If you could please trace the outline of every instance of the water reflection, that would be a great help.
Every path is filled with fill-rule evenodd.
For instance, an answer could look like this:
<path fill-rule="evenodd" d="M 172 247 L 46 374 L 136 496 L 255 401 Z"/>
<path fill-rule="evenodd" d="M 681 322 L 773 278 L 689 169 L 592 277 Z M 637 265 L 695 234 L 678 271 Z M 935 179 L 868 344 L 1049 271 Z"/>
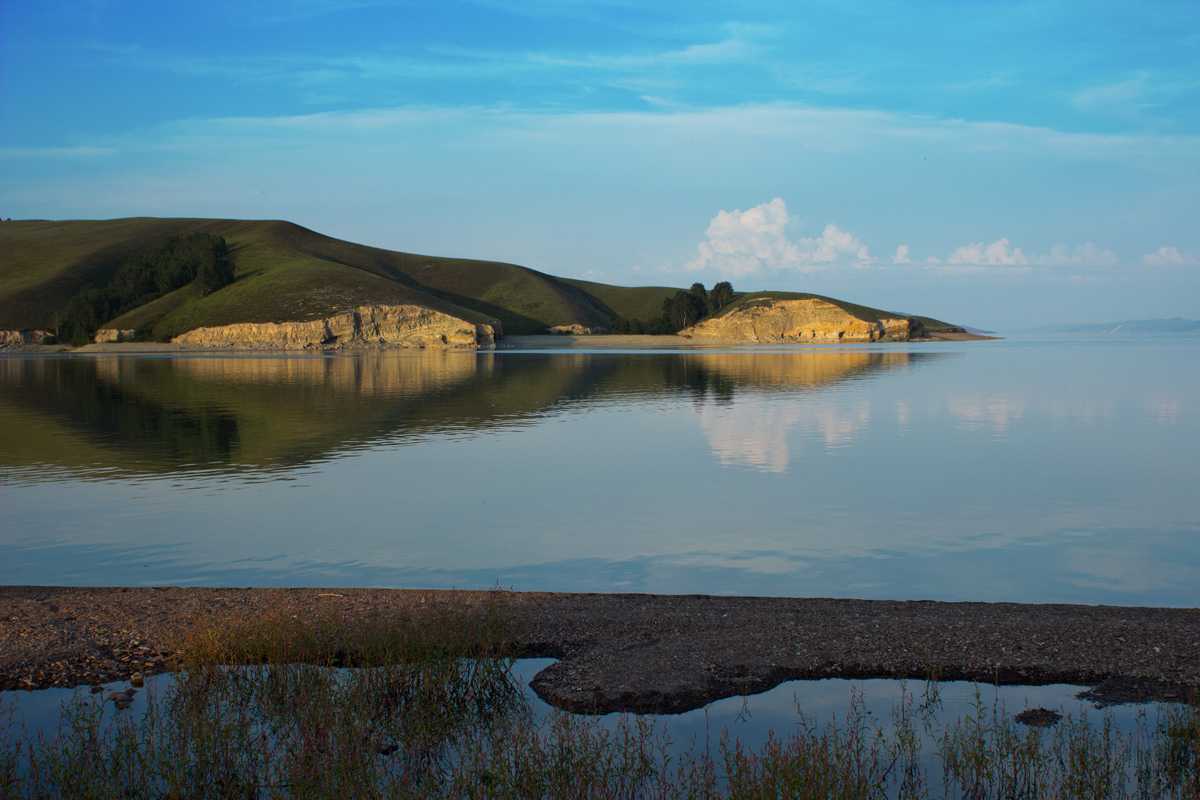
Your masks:
<path fill-rule="evenodd" d="M 722 464 L 743 466 L 776 473 L 788 472 L 799 453 L 799 440 L 823 440 L 827 449 L 852 445 L 857 434 L 867 428 L 871 415 L 870 401 L 864 399 L 840 403 L 817 399 L 807 403 L 770 403 L 733 401 L 723 405 L 707 404 L 700 409 L 700 422 L 707 435 L 714 453 Z M 797 432 L 801 432 L 800 438 L 792 435 Z"/>
<path fill-rule="evenodd" d="M 998 434 L 1003 434 L 1014 424 L 1019 423 L 1025 412 L 1027 401 L 1025 397 L 1009 395 L 996 395 L 978 392 L 963 392 L 951 396 L 948 401 L 948 411 L 965 430 L 976 430 L 987 429 Z"/>
<path fill-rule="evenodd" d="M 162 473 L 197 470 L 236 471 L 274 470 L 322 461 L 343 453 L 420 436 L 471 433 L 510 426 L 582 403 L 616 403 L 678 397 L 681 391 L 701 405 L 701 426 L 710 434 L 718 459 L 780 471 L 790 462 L 785 434 L 810 413 L 831 442 L 843 441 L 863 424 L 864 409 L 849 415 L 826 406 L 807 413 L 793 404 L 764 415 L 737 399 L 774 392 L 799 396 L 878 372 L 908 366 L 915 356 L 905 353 L 695 353 L 682 355 L 486 353 L 432 352 L 344 356 L 0 359 L 0 420 L 11 434 L 0 445 L 0 459 L 15 480 L 59 479 L 64 469 L 75 477 L 111 479 L 115 473 Z"/>
<path fill-rule="evenodd" d="M 489 587 L 497 582 L 524 590 L 692 592 L 911 599 L 1012 600 L 1190 606 L 1200 601 L 1200 498 L 1195 453 L 1200 450 L 1200 370 L 1180 368 L 1200 355 L 1197 344 L 1084 347 L 1003 343 L 763 352 L 499 352 L 167 358 L 0 358 L 0 581 L 11 583 Z"/>

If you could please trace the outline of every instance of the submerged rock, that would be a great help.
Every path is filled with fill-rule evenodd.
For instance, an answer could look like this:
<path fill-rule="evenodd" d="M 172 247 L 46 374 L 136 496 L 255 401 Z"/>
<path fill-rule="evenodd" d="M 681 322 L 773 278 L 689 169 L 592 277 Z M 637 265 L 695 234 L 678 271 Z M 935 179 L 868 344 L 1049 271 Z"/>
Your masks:
<path fill-rule="evenodd" d="M 1041 728 L 1051 727 L 1059 722 L 1062 718 L 1062 714 L 1057 711 L 1039 707 L 1032 709 L 1028 709 L 1017 714 L 1014 718 L 1016 722 L 1026 725 L 1030 727 Z"/>

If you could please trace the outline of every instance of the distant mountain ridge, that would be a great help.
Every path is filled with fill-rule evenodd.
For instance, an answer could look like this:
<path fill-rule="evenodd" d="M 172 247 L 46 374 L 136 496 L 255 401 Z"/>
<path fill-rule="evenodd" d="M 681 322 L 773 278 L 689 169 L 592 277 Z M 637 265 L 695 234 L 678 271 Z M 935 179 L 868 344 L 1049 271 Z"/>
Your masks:
<path fill-rule="evenodd" d="M 1148 333 L 1200 333 L 1200 320 L 1192 320 L 1177 317 L 1166 319 L 1130 320 L 1120 322 L 1049 325 L 1030 329 L 1029 332 L 1063 333 L 1112 333 L 1125 332 Z"/>

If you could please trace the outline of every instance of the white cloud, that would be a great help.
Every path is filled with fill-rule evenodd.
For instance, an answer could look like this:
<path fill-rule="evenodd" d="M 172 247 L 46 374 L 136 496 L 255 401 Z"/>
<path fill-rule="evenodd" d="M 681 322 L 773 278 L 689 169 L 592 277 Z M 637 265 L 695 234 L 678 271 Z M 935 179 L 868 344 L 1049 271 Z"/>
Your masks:
<path fill-rule="evenodd" d="M 721 211 L 711 221 L 706 231 L 707 241 L 698 244 L 698 257 L 685 265 L 685 269 L 694 270 L 711 266 L 727 276 L 738 277 L 758 273 L 763 266 L 773 270 L 800 266 L 800 254 L 796 245 L 787 239 L 785 231 L 789 218 L 785 202 L 779 197 L 767 203 L 761 204 L 746 211 L 735 210 L 731 212 Z"/>
<path fill-rule="evenodd" d="M 1022 265 L 1029 262 L 1020 248 L 1010 248 L 1010 240 L 1006 237 L 989 244 L 973 243 L 958 247 L 947 257 L 946 262 L 953 265 L 1009 266 Z"/>
<path fill-rule="evenodd" d="M 1045 266 L 1074 266 L 1103 267 L 1114 266 L 1118 265 L 1118 258 L 1113 251 L 1100 248 L 1090 241 L 1070 249 L 1064 244 L 1058 244 L 1053 247 L 1048 255 L 1029 256 L 1029 263 Z"/>
<path fill-rule="evenodd" d="M 842 255 L 848 255 L 852 261 L 861 266 L 870 263 L 871 259 L 866 245 L 847 232 L 841 230 L 833 223 L 827 223 L 822 236 L 814 239 L 800 239 L 799 243 L 802 249 L 802 256 L 814 262 L 827 263 L 838 261 Z"/>
<path fill-rule="evenodd" d="M 908 264 L 912 263 L 909 253 L 909 245 L 900 245 L 897 249 L 892 259 L 892 263 L 897 264 Z"/>
<path fill-rule="evenodd" d="M 759 273 L 764 269 L 774 271 L 789 269 L 812 271 L 840 262 L 847 262 L 862 266 L 871 263 L 868 247 L 848 232 L 841 230 L 835 223 L 828 223 L 819 237 L 790 240 L 785 233 L 791 219 L 784 202 L 780 197 L 747 210 L 719 211 L 706 230 L 707 241 L 699 243 L 697 257 L 684 265 L 689 271 L 712 267 L 724 275 L 737 278 Z"/>
<path fill-rule="evenodd" d="M 1140 260 L 1146 265 L 1159 267 L 1182 266 L 1192 266 L 1200 263 L 1197 258 L 1182 254 L 1177 247 L 1160 246 L 1156 252 L 1143 255 Z"/>
<path fill-rule="evenodd" d="M 990 271 L 1018 274 L 1033 274 L 1033 267 L 1099 268 L 1116 267 L 1120 260 L 1113 251 L 1101 248 L 1091 241 L 1072 247 L 1060 243 L 1052 247 L 1048 254 L 1027 255 L 1020 247 L 1013 247 L 1009 239 L 1005 237 L 988 244 L 978 242 L 958 247 L 950 253 L 944 262 L 953 274 L 985 274 Z M 943 263 L 934 257 L 927 262 L 934 265 Z M 1080 279 L 1086 276 L 1073 276 Z"/>

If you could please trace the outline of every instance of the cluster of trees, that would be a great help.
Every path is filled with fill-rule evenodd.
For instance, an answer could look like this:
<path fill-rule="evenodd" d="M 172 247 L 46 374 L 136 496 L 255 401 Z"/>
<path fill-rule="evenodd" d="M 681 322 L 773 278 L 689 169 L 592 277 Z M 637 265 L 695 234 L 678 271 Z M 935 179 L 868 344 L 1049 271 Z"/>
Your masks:
<path fill-rule="evenodd" d="M 198 232 L 184 236 L 172 235 L 151 246 L 120 268 L 110 281 L 102 289 L 88 284 L 71 298 L 56 327 L 56 338 L 79 345 L 88 342 L 102 324 L 129 311 L 194 282 L 203 297 L 233 282 L 235 266 L 224 237 Z"/>
<path fill-rule="evenodd" d="M 694 283 L 689 290 L 679 290 L 674 296 L 664 299 L 661 317 L 647 322 L 617 317 L 613 323 L 613 333 L 646 334 L 673 334 L 715 315 L 733 300 L 733 289 L 728 281 L 716 283 L 711 291 L 706 290 L 702 283 Z"/>

